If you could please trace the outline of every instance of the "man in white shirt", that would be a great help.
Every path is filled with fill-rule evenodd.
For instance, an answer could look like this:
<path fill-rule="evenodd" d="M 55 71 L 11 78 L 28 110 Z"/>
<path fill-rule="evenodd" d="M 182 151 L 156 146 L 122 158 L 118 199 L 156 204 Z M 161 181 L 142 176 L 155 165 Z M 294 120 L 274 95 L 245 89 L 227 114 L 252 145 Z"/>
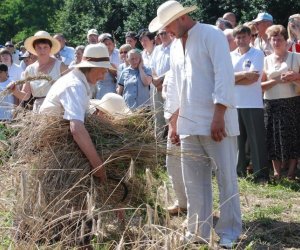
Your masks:
<path fill-rule="evenodd" d="M 169 62 L 171 42 L 172 42 L 170 35 L 164 30 L 166 29 L 161 29 L 158 34 L 160 37 L 163 44 L 156 46 L 152 54 L 151 62 L 151 66 L 153 79 L 152 83 L 154 86 L 153 104 L 155 113 L 155 135 L 157 139 L 161 139 L 164 137 L 165 127 L 166 124 L 164 119 L 163 108 L 163 104 L 164 102 L 162 96 L 162 86 L 164 79 L 165 75 L 170 68 L 170 60 Z"/>
<path fill-rule="evenodd" d="M 231 53 L 232 62 L 235 73 L 235 94 L 236 106 L 238 111 L 240 134 L 238 137 L 238 159 L 237 170 L 239 175 L 245 177 L 247 164 L 246 153 L 246 141 L 248 140 L 250 148 L 251 160 L 254 172 L 254 180 L 259 181 L 268 180 L 268 165 L 265 140 L 266 140 L 264 121 L 264 115 L 261 82 L 261 77 L 263 70 L 264 60 L 264 56 L 263 52 L 252 47 L 250 47 L 251 31 L 247 26 L 238 26 L 233 31 L 234 40 L 239 47 Z"/>
<path fill-rule="evenodd" d="M 103 162 L 97 152 L 88 132 L 85 127 L 84 123 L 85 115 L 89 108 L 89 103 L 92 92 L 90 88 L 91 85 L 95 85 L 98 80 L 103 80 L 108 68 L 110 68 L 109 55 L 106 46 L 102 44 L 91 44 L 86 47 L 81 63 L 77 64 L 73 70 L 55 82 L 48 93 L 40 109 L 41 114 L 61 116 L 65 119 L 70 121 L 70 130 L 76 143 L 88 159 L 95 175 L 102 181 L 106 181 L 106 175 L 105 168 L 102 166 Z"/>
<path fill-rule="evenodd" d="M 198 8 L 196 6 L 184 7 L 176 1 L 171 0 L 164 3 L 157 9 L 157 17 L 150 22 L 149 29 L 151 33 L 164 27 L 177 38 L 172 45 L 170 55 L 170 73 L 174 80 L 173 86 L 170 90 L 170 112 L 174 115 L 170 118 L 169 131 L 170 138 L 173 143 L 181 143 L 183 176 L 187 194 L 188 212 L 188 230 L 183 240 L 187 242 L 196 241 L 208 242 L 210 240 L 211 230 L 213 226 L 212 195 L 212 169 L 215 169 L 220 195 L 220 217 L 215 228 L 216 233 L 220 236 L 220 246 L 231 248 L 240 235 L 242 227 L 238 186 L 237 182 L 236 165 L 238 125 L 237 112 L 234 106 L 234 74 L 230 57 L 228 44 L 224 35 L 218 28 L 210 25 L 197 23 L 186 14 Z"/>

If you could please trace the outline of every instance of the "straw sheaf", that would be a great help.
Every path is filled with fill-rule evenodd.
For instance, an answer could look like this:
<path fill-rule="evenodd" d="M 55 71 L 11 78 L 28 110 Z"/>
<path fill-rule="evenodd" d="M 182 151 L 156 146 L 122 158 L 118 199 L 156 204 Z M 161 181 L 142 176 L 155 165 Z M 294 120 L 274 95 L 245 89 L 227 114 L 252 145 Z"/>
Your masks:
<path fill-rule="evenodd" d="M 153 159 L 164 152 L 163 147 L 158 147 L 153 135 L 152 117 L 141 112 L 122 119 L 113 119 L 109 117 L 100 118 L 94 115 L 88 117 L 85 124 L 100 156 L 104 161 L 108 176 L 116 176 L 125 181 L 130 193 L 126 200 L 120 204 L 120 198 L 123 194 L 122 184 L 108 180 L 105 185 L 100 185 L 97 178 L 90 176 L 91 169 L 88 161 L 74 141 L 69 129 L 69 122 L 56 117 L 49 117 L 27 114 L 21 114 L 18 124 L 20 130 L 18 134 L 12 141 L 12 159 L 23 159 L 18 163 L 14 163 L 14 168 L 22 170 L 22 177 L 16 183 L 20 191 L 20 196 L 17 200 L 15 208 L 15 224 L 19 228 L 18 239 L 33 239 L 38 242 L 46 239 L 52 241 L 68 239 L 66 244 L 74 244 L 82 233 L 83 221 L 88 222 L 95 220 L 98 213 L 126 205 L 131 207 L 141 203 L 145 190 L 141 180 L 135 179 L 129 172 L 129 166 L 135 165 L 135 169 L 139 170 L 153 167 Z M 127 172 L 132 177 L 128 182 Z"/>

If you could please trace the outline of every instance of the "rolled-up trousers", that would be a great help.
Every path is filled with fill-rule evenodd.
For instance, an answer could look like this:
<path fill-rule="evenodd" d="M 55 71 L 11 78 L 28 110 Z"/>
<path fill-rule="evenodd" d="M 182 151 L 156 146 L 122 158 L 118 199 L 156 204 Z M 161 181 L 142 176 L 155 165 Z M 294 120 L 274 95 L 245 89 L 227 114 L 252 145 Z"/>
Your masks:
<path fill-rule="evenodd" d="M 220 236 L 232 240 L 236 240 L 241 233 L 242 227 L 239 193 L 238 186 L 236 169 L 237 157 L 237 140 L 236 136 L 228 137 L 224 138 L 221 142 L 216 142 L 212 140 L 210 136 L 188 136 L 181 139 L 183 177 L 186 190 L 188 206 L 188 231 L 201 237 L 206 240 L 210 240 L 210 234 L 213 227 L 213 204 L 212 181 L 212 171 L 214 168 L 219 190 L 219 202 L 220 216 L 215 228 L 216 233 Z"/>

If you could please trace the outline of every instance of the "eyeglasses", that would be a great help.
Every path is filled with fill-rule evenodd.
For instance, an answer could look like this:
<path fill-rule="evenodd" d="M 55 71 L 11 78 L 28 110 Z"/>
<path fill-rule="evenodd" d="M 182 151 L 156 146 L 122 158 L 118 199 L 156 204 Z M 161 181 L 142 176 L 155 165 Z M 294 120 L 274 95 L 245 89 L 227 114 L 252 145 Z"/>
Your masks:
<path fill-rule="evenodd" d="M 254 33 L 256 34 L 251 34 L 251 37 L 254 38 L 258 37 L 258 33 Z"/>
<path fill-rule="evenodd" d="M 167 35 L 167 32 L 162 32 L 157 35 L 163 36 Z"/>
<path fill-rule="evenodd" d="M 119 51 L 120 54 L 127 54 L 129 52 L 127 51 Z"/>

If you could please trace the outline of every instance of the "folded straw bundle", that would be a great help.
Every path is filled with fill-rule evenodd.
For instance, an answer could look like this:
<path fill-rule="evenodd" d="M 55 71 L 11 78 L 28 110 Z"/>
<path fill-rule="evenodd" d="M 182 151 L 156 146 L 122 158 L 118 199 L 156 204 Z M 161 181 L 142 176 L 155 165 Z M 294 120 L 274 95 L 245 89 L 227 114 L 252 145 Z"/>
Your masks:
<path fill-rule="evenodd" d="M 100 185 L 90 174 L 91 168 L 86 158 L 75 143 L 69 130 L 69 122 L 56 117 L 49 117 L 27 114 L 20 116 L 19 125 L 20 131 L 12 142 L 12 149 L 15 169 L 19 165 L 21 174 L 18 182 L 20 187 L 20 194 L 17 200 L 15 209 L 16 215 L 15 221 L 19 228 L 19 236 L 35 242 L 42 241 L 48 244 L 59 237 L 59 241 L 74 242 L 79 233 L 77 229 L 87 220 L 92 220 L 96 215 L 97 219 L 100 213 L 116 207 L 116 203 L 120 208 L 119 199 L 123 194 L 122 185 L 108 180 L 105 185 Z M 99 154 L 104 161 L 108 176 L 117 176 L 126 179 L 130 163 L 135 162 L 136 168 L 153 167 L 155 158 L 164 153 L 164 149 L 158 145 L 154 138 L 153 133 L 151 116 L 141 112 L 119 119 L 112 119 L 108 117 L 100 117 L 93 115 L 87 117 L 85 125 Z M 143 196 L 144 184 L 139 181 L 126 181 L 126 183 L 131 193 L 131 199 L 126 201 L 122 206 L 136 206 Z"/>

